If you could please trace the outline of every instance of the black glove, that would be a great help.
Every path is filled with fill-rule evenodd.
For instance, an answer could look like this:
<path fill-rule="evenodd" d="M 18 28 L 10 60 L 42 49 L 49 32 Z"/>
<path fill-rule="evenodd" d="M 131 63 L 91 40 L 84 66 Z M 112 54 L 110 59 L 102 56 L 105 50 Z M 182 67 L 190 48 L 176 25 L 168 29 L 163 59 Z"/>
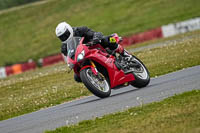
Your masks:
<path fill-rule="evenodd" d="M 93 44 L 100 44 L 101 42 L 101 40 L 96 38 L 92 40 Z"/>
<path fill-rule="evenodd" d="M 103 39 L 103 34 L 100 32 L 95 32 L 93 37 L 93 41 L 92 39 L 93 44 L 100 44 L 102 39 Z"/>

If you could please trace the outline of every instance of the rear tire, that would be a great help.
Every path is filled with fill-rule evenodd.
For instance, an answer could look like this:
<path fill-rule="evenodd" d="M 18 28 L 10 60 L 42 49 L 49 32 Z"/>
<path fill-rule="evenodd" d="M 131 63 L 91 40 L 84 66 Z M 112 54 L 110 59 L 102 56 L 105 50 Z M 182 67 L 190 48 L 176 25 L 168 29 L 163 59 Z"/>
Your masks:
<path fill-rule="evenodd" d="M 91 68 L 85 68 L 87 69 L 83 69 L 80 73 L 80 75 L 81 79 L 84 84 L 88 89 L 88 90 L 98 97 L 103 98 L 109 97 L 111 93 L 111 89 L 108 81 L 107 81 L 105 76 L 99 72 L 99 74 L 100 74 L 102 78 L 104 78 L 103 80 L 95 76 L 91 70 Z M 96 82 L 101 82 L 104 83 L 100 85 Z M 104 84 L 105 85 L 104 87 L 100 86 Z"/>
<path fill-rule="evenodd" d="M 150 75 L 148 70 L 141 60 L 136 57 L 132 55 L 134 60 L 135 61 L 141 65 L 140 72 L 138 70 L 138 72 L 136 71 L 131 73 L 134 75 L 135 79 L 131 84 L 133 86 L 139 88 L 145 87 L 149 84 L 150 80 Z"/>

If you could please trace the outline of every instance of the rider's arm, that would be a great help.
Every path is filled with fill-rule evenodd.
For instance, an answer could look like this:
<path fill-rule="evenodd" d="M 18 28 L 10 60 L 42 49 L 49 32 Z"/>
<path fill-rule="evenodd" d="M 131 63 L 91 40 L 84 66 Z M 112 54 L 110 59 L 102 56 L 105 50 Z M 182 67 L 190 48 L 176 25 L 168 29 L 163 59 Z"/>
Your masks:
<path fill-rule="evenodd" d="M 118 46 L 119 45 L 115 42 L 110 42 L 110 40 L 111 36 L 102 36 L 104 35 L 100 32 L 96 32 L 92 30 L 85 26 L 81 27 L 75 27 L 73 28 L 74 32 L 74 36 L 86 37 L 85 38 L 84 42 L 85 41 L 86 42 L 93 41 L 95 45 L 96 44 L 100 43 L 103 47 L 108 47 L 113 50 L 117 48 Z"/>
<path fill-rule="evenodd" d="M 74 32 L 74 36 L 86 37 L 84 38 L 89 40 L 94 38 L 93 37 L 93 36 L 95 32 L 87 27 L 85 26 L 81 26 L 83 27 L 75 27 L 73 28 Z"/>
<path fill-rule="evenodd" d="M 97 41 L 95 42 L 100 43 L 99 40 L 101 40 L 103 38 L 103 34 L 100 32 L 96 32 L 91 29 L 87 28 L 89 27 L 84 26 L 82 27 L 75 27 L 73 28 L 74 32 L 74 36 L 86 37 L 85 38 L 85 40 L 83 41 L 87 42 L 94 41 L 92 42 Z"/>
<path fill-rule="evenodd" d="M 63 43 L 62 42 L 61 49 L 61 53 L 63 53 L 66 57 L 67 55 L 67 44 Z"/>

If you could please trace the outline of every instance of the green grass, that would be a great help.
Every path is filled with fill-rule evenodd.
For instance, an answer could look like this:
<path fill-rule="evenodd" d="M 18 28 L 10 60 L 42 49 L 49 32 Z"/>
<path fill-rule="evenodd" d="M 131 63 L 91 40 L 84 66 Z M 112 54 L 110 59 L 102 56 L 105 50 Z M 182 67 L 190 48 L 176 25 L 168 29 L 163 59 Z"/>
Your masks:
<path fill-rule="evenodd" d="M 91 95 L 91 93 L 85 88 L 83 84 L 78 84 L 73 81 L 73 73 L 68 74 L 67 72 L 66 65 L 59 64 L 54 66 L 43 68 L 23 73 L 23 74 L 11 76 L 5 79 L 0 80 L 0 120 L 8 119 L 9 118 L 37 110 L 65 102 L 85 96 Z M 166 46 L 149 50 L 134 53 L 134 55 L 138 56 L 145 64 L 149 70 L 152 78 L 153 77 L 171 72 L 196 65 L 200 65 L 200 38 L 193 38 L 183 42 L 170 45 L 171 46 Z"/>
<path fill-rule="evenodd" d="M 0 10 L 9 8 L 21 5 L 33 2 L 38 1 L 40 0 L 1 0 L 0 3 Z"/>
<path fill-rule="evenodd" d="M 46 68 L 40 69 L 35 71 L 26 73 L 21 75 L 17 75 L 13 77 L 10 77 L 10 79 L 4 80 L 0 82 L 0 120 L 9 118 L 26 113 L 38 110 L 42 108 L 44 108 L 62 103 L 66 101 L 75 100 L 73 99 L 79 98 L 82 96 L 86 96 L 90 94 L 84 87 L 83 84 L 76 84 L 75 81 L 71 80 L 72 78 L 72 72 L 71 74 L 67 74 L 66 69 L 64 65 L 55 65 L 57 66 Z"/>
<path fill-rule="evenodd" d="M 56 37 L 54 32 L 57 24 L 62 21 L 67 21 L 73 26 L 80 26 L 85 25 L 97 31 L 101 31 L 106 35 L 116 32 L 123 36 L 140 32 L 167 24 L 189 19 L 200 15 L 199 9 L 200 1 L 198 0 L 122 0 L 105 0 L 101 1 L 97 0 L 49 0 L 49 2 L 40 5 L 27 7 L 14 11 L 0 14 L 0 62 L 0 66 L 7 64 L 17 63 L 22 61 L 26 61 L 31 58 L 35 59 L 60 52 L 60 41 Z"/>
<path fill-rule="evenodd" d="M 160 102 L 153 103 L 139 107 L 131 108 L 126 111 L 108 115 L 104 116 L 101 118 L 96 118 L 95 120 L 91 120 L 83 121 L 75 125 L 64 127 L 58 128 L 54 131 L 46 131 L 46 133 L 104 133 L 162 133 L 199 133 L 200 131 L 200 101 L 199 103 L 200 97 L 200 90 L 193 90 L 195 91 L 188 92 L 168 98 Z"/>
<path fill-rule="evenodd" d="M 170 37 L 165 38 L 155 39 L 148 41 L 136 44 L 130 45 L 131 46 L 126 46 L 126 49 L 134 49 L 139 47 L 146 46 L 150 44 L 163 43 L 170 41 L 177 40 L 184 40 L 185 38 L 194 37 L 200 36 L 200 30 L 196 30 L 194 31 L 193 31 L 185 33 L 180 34 Z"/>
<path fill-rule="evenodd" d="M 188 67 L 194 66 L 200 64 L 200 39 L 198 38 L 193 38 L 180 42 L 173 42 L 169 45 L 156 48 L 152 49 L 149 50 L 149 49 L 139 52 L 135 53 L 134 54 L 142 60 L 148 68 L 151 73 L 152 78 L 153 77 L 168 73 L 178 70 Z"/>

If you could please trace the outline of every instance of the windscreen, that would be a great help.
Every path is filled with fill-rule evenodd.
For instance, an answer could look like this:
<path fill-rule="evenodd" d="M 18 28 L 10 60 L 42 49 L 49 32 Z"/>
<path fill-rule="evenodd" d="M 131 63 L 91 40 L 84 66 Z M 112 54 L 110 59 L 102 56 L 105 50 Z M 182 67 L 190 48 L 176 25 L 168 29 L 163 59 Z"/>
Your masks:
<path fill-rule="evenodd" d="M 81 40 L 81 37 L 74 37 L 70 38 L 67 42 L 67 46 L 68 54 L 67 56 L 68 56 L 72 59 L 74 59 L 77 46 L 78 46 Z"/>

